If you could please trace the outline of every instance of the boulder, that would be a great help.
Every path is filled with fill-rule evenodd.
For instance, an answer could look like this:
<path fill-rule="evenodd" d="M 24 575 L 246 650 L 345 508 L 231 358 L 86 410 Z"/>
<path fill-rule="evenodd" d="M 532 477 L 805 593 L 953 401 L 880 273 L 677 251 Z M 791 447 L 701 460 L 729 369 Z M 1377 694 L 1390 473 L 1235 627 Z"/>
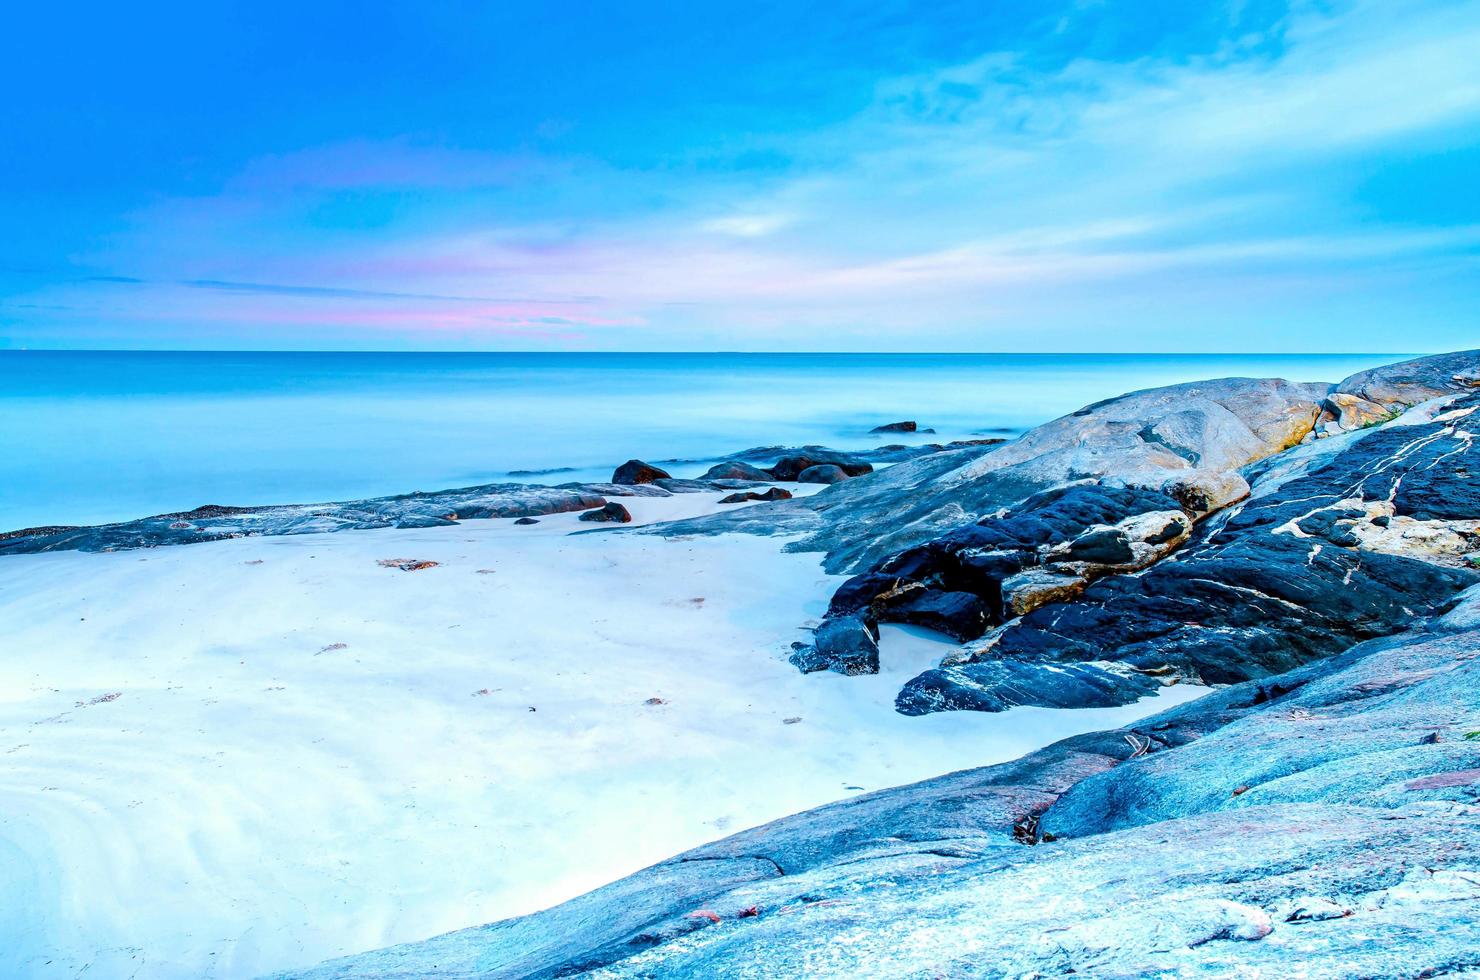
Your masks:
<path fill-rule="evenodd" d="M 770 482 L 773 478 L 772 474 L 743 461 L 730 460 L 713 466 L 700 479 L 709 480 L 733 479 L 763 482 Z"/>
<path fill-rule="evenodd" d="M 812 645 L 796 644 L 789 661 L 804 673 L 827 670 L 847 675 L 878 673 L 879 668 L 879 653 L 877 632 L 863 617 L 853 616 L 824 621 L 815 632 Z"/>
<path fill-rule="evenodd" d="M 632 459 L 626 462 L 615 470 L 610 482 L 617 485 L 633 486 L 653 483 L 658 480 L 671 478 L 670 474 L 663 470 L 639 460 Z"/>
<path fill-rule="evenodd" d="M 788 456 L 781 458 L 770 470 L 775 479 L 785 481 L 796 481 L 800 473 L 815 466 L 830 465 L 842 470 L 845 475 L 850 477 L 864 475 L 873 471 L 873 466 L 869 463 L 859 461 L 843 454 L 816 453 L 812 454 Z"/>
<path fill-rule="evenodd" d="M 870 430 L 870 434 L 891 433 L 912 433 L 917 431 L 917 422 L 910 420 L 908 421 L 900 421 L 877 426 Z"/>
<path fill-rule="evenodd" d="M 841 482 L 849 478 L 849 474 L 840 467 L 834 464 L 819 464 L 808 467 L 797 474 L 795 480 L 799 483 L 822 484 L 833 484 Z"/>
<path fill-rule="evenodd" d="M 616 502 L 608 502 L 605 506 L 579 514 L 579 520 L 593 522 L 629 523 L 633 520 L 632 516 L 625 506 Z"/>
<path fill-rule="evenodd" d="M 530 517 L 522 517 L 514 520 L 514 525 L 527 526 L 537 524 L 541 522 L 536 518 Z"/>

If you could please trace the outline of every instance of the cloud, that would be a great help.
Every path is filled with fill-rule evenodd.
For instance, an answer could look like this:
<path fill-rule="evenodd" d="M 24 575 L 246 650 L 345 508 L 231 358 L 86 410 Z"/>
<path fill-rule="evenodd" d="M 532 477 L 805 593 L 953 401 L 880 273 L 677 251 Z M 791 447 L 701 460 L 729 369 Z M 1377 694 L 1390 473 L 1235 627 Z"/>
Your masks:
<path fill-rule="evenodd" d="M 750 213 L 727 216 L 708 220 L 701 225 L 704 230 L 745 238 L 757 238 L 769 235 L 792 223 L 793 216 L 783 213 Z"/>
<path fill-rule="evenodd" d="M 1078 324 L 1082 344 L 1101 350 L 1103 329 L 1165 331 L 1143 341 L 1165 350 L 1187 344 L 1186 322 L 1223 323 L 1198 341 L 1223 348 L 1283 341 L 1274 319 L 1323 324 L 1340 315 L 1348 335 L 1388 336 L 1392 308 L 1425 304 L 1433 320 L 1476 305 L 1480 211 L 1426 222 L 1410 218 L 1401 186 L 1374 204 L 1369 180 L 1390 162 L 1480 142 L 1480 7 L 1419 1 L 1301 5 L 1261 34 L 1236 33 L 1205 53 L 1046 59 L 1031 50 L 982 51 L 957 63 L 874 80 L 851 118 L 812 129 L 746 134 L 744 150 L 787 162 L 785 166 L 715 170 L 674 161 L 647 169 L 545 150 L 495 153 L 397 140 L 343 142 L 255 158 L 213 194 L 160 201 L 132 215 L 132 226 L 83 259 L 101 281 L 150 281 L 167 316 L 236 325 L 264 321 L 435 335 L 454 330 L 580 329 L 583 343 L 679 348 L 723 330 L 727 346 L 855 347 L 892 336 L 901 345 L 996 348 L 1021 342 L 1026 324 Z M 144 320 L 138 296 L 113 307 Z M 66 288 L 31 298 L 66 303 Z"/>

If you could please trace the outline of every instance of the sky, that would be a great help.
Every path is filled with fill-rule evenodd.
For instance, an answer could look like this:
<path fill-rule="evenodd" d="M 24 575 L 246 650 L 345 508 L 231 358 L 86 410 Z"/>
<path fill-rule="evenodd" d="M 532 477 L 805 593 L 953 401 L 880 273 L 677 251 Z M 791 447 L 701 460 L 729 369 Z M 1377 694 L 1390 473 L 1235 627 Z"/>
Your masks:
<path fill-rule="evenodd" d="M 0 349 L 1147 351 L 1429 351 L 1480 344 L 1480 3 L 1421 0 L 905 2 L 280 3 L 10 5 L 0 46 Z"/>

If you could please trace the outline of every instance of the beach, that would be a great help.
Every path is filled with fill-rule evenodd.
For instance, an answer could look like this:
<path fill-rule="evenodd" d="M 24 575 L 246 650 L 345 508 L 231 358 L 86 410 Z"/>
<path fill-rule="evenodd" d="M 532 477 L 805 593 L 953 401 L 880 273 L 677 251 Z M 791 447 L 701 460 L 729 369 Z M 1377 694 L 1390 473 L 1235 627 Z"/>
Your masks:
<path fill-rule="evenodd" d="M 6 633 L 0 725 L 0 973 L 11 976 L 247 977 L 540 909 L 632 872 L 669 854 L 808 807 L 1018 755 L 1070 734 L 1121 725 L 1201 692 L 1183 685 L 1129 707 L 1077 711 L 1022 708 L 1001 715 L 962 711 L 908 719 L 892 709 L 899 684 L 955 647 L 936 633 L 884 626 L 879 675 L 799 674 L 786 660 L 791 641 L 806 639 L 842 577 L 823 574 L 815 554 L 783 554 L 785 539 L 745 535 L 671 539 L 632 531 L 641 523 L 715 512 L 717 492 L 624 500 L 636 519 L 628 529 L 587 532 L 575 513 L 551 515 L 532 526 L 482 519 L 445 527 L 266 537 L 100 554 L 65 552 L 0 558 L 0 618 Z M 415 572 L 378 564 L 388 558 L 438 562 Z"/>

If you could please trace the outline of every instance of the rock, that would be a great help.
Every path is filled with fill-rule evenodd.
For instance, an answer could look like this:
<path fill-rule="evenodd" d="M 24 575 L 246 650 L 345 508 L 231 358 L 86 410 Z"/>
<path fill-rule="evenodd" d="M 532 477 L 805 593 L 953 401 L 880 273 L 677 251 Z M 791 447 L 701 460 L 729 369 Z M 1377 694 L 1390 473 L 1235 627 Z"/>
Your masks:
<path fill-rule="evenodd" d="M 870 433 L 876 434 L 881 433 L 912 433 L 917 431 L 917 423 L 914 421 L 900 421 L 898 422 L 890 423 L 877 426 L 870 430 Z"/>
<path fill-rule="evenodd" d="M 1468 392 L 1480 386 L 1480 349 L 1413 359 L 1357 373 L 1341 381 L 1327 397 L 1326 406 L 1343 429 L 1353 430 L 1392 420 L 1408 407 L 1439 396 Z"/>
<path fill-rule="evenodd" d="M 819 626 L 810 645 L 795 645 L 790 662 L 804 673 L 827 670 L 848 675 L 877 673 L 879 668 L 878 634 L 863 618 L 854 616 L 827 620 Z"/>
<path fill-rule="evenodd" d="M 0 555 L 74 550 L 97 552 L 187 544 L 260 535 L 289 535 L 383 528 L 451 526 L 458 520 L 534 516 L 583 510 L 604 505 L 605 498 L 586 484 L 555 488 L 513 484 L 499 484 L 428 493 L 416 493 L 339 503 L 311 505 L 279 505 L 257 508 L 225 507 L 213 504 L 189 512 L 191 529 L 170 527 L 186 519 L 183 514 L 170 514 L 93 527 L 50 527 L 0 534 Z M 645 491 L 655 488 L 624 488 Z"/>
<path fill-rule="evenodd" d="M 377 566 L 388 568 L 394 568 L 404 571 L 415 571 L 438 567 L 440 563 L 436 561 L 410 558 L 393 558 L 377 560 Z"/>
<path fill-rule="evenodd" d="M 514 525 L 525 526 L 532 525 L 540 523 L 540 522 L 537 518 L 527 517 L 522 517 L 514 520 Z"/>
<path fill-rule="evenodd" d="M 782 458 L 770 469 L 775 479 L 785 481 L 797 481 L 802 471 L 819 466 L 834 466 L 849 477 L 867 474 L 873 472 L 873 466 L 869 463 L 859 461 L 847 455 L 819 452 L 814 454 L 787 456 Z"/>
<path fill-rule="evenodd" d="M 622 504 L 615 502 L 608 502 L 603 507 L 585 512 L 579 516 L 579 520 L 594 522 L 630 523 L 633 519 L 629 511 Z"/>
<path fill-rule="evenodd" d="M 720 498 L 718 502 L 722 504 L 741 503 L 755 501 L 764 501 L 768 502 L 791 499 L 793 495 L 787 490 L 777 487 L 773 487 L 763 493 L 751 492 L 736 493 Z"/>
<path fill-rule="evenodd" d="M 914 625 L 934 630 L 952 637 L 959 641 L 971 640 L 981 636 L 992 619 L 992 611 L 981 599 L 971 593 L 961 592 L 944 592 L 924 588 L 913 590 L 889 605 L 880 615 L 884 621 Z"/>
<path fill-rule="evenodd" d="M 826 484 L 834 484 L 850 478 L 848 474 L 839 466 L 832 464 L 820 464 L 807 467 L 795 477 L 797 483 Z"/>
<path fill-rule="evenodd" d="M 712 466 L 703 476 L 703 480 L 735 479 L 762 482 L 768 482 L 773 478 L 771 474 L 752 465 L 741 461 L 731 460 Z"/>
<path fill-rule="evenodd" d="M 1080 595 L 1089 582 L 1086 577 L 1043 568 L 1032 568 L 1003 579 L 1000 587 L 1005 617 L 1019 617 L 1047 604 L 1068 601 Z"/>
<path fill-rule="evenodd" d="M 657 480 L 671 478 L 670 474 L 661 469 L 636 459 L 625 462 L 616 469 L 611 479 L 612 484 L 631 486 L 652 483 Z"/>

